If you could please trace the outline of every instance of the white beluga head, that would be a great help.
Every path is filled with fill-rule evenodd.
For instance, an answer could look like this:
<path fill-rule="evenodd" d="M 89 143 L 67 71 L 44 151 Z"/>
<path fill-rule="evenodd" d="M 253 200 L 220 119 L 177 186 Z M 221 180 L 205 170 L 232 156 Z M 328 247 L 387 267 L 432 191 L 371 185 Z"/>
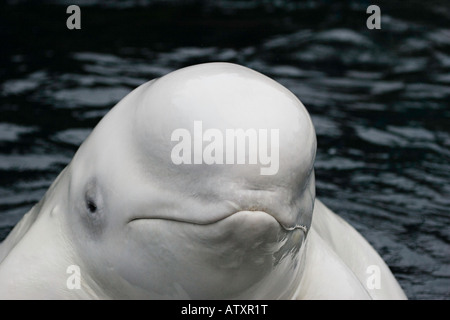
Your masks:
<path fill-rule="evenodd" d="M 303 244 L 310 228 L 315 196 L 313 166 L 316 149 L 316 137 L 310 117 L 301 102 L 287 89 L 273 80 L 248 68 L 228 63 L 208 63 L 181 69 L 142 85 L 128 95 L 104 117 L 78 151 L 53 188 L 59 192 L 47 205 L 58 218 L 67 232 L 65 238 L 74 252 L 72 262 L 80 267 L 87 287 L 100 297 L 120 298 L 271 299 L 292 297 L 302 273 Z"/>

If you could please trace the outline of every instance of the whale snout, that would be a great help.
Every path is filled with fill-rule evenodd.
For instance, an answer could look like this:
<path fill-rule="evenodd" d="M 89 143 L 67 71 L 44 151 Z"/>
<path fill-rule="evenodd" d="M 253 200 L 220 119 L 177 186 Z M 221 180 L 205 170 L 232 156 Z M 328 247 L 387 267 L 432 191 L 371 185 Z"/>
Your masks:
<path fill-rule="evenodd" d="M 213 249 L 212 256 L 216 264 L 222 268 L 241 268 L 251 273 L 254 270 L 272 270 L 282 257 L 286 257 L 287 253 L 297 252 L 302 245 L 306 237 L 306 232 L 300 228 L 296 228 L 286 229 L 274 216 L 262 211 L 240 211 L 212 225 L 203 232 L 198 233 L 199 239 L 208 241 Z"/>
<path fill-rule="evenodd" d="M 213 223 L 203 224 L 161 219 L 136 219 L 129 224 L 138 229 L 146 237 L 152 234 L 154 229 L 159 229 L 159 235 L 163 235 L 167 242 L 175 243 L 177 248 L 184 251 L 183 256 L 197 257 L 191 261 L 204 261 L 200 265 L 208 265 L 223 269 L 242 268 L 250 270 L 257 269 L 265 264 L 272 265 L 276 256 L 282 256 L 285 252 L 300 248 L 306 237 L 307 231 L 305 226 L 285 227 L 273 216 L 262 211 L 239 211 Z"/>

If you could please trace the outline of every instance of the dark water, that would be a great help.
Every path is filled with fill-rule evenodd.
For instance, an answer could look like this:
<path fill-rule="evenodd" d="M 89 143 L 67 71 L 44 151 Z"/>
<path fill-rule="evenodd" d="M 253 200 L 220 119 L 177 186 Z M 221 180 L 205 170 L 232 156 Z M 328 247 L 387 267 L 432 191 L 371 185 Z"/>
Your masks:
<path fill-rule="evenodd" d="M 229 61 L 253 68 L 279 81 L 296 94 L 309 110 L 317 130 L 318 148 L 316 167 L 318 196 L 330 207 L 359 230 L 384 258 L 411 299 L 450 299 L 450 103 L 450 3 L 446 1 L 355 1 L 352 5 L 334 1 L 185 1 L 181 2 L 141 1 L 52 1 L 50 6 L 33 0 L 34 5 L 24 5 L 22 0 L 0 4 L 0 240 L 4 237 L 27 210 L 40 199 L 56 176 L 70 160 L 79 145 L 101 118 L 116 102 L 141 83 L 188 65 L 211 61 Z M 82 11 L 82 30 L 69 31 L 66 27 L 66 5 L 79 3 Z M 369 30 L 366 26 L 366 7 L 377 3 L 381 9 L 381 30 Z"/>

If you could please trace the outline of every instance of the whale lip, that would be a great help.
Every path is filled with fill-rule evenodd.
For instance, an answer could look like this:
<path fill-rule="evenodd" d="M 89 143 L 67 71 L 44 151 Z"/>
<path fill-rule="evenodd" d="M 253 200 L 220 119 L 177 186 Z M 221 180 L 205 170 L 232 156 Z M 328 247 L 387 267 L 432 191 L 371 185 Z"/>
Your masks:
<path fill-rule="evenodd" d="M 215 220 L 202 222 L 191 220 L 185 219 L 181 219 L 165 217 L 157 217 L 159 216 L 152 217 L 148 217 L 140 216 L 134 217 L 126 223 L 129 224 L 137 221 L 148 220 L 163 220 L 176 222 L 189 224 L 203 226 L 213 225 L 214 224 L 227 219 L 236 214 L 240 212 L 247 211 L 251 212 L 252 210 L 244 210 L 240 211 L 236 211 L 224 217 Z M 290 232 L 296 230 L 302 230 L 306 234 L 308 233 L 308 229 L 306 225 L 296 224 L 291 226 L 287 226 L 279 221 L 275 216 L 264 211 L 258 211 L 259 212 L 263 212 L 268 215 L 274 218 L 284 230 Z"/>

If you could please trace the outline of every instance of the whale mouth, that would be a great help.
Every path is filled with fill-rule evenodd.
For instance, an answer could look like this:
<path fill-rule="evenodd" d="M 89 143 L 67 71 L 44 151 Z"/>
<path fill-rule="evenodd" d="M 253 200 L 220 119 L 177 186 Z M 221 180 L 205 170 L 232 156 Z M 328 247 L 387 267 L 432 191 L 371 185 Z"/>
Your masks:
<path fill-rule="evenodd" d="M 245 211 L 238 211 L 233 213 L 222 218 L 210 221 L 205 221 L 205 222 L 186 219 L 171 218 L 165 217 L 157 217 L 159 216 L 151 217 L 144 217 L 138 216 L 133 218 L 128 221 L 128 224 L 135 222 L 141 221 L 156 220 L 160 220 L 171 221 L 175 222 L 201 226 L 207 226 L 215 224 L 225 220 L 235 215 Z M 270 216 L 276 220 L 282 229 L 289 232 L 297 230 L 302 230 L 306 235 L 308 232 L 308 227 L 304 225 L 299 224 L 291 225 L 293 226 L 288 226 L 278 220 L 277 218 L 270 214 L 262 211 L 257 211 L 245 210 L 248 212 L 262 212 L 269 216 Z"/>

